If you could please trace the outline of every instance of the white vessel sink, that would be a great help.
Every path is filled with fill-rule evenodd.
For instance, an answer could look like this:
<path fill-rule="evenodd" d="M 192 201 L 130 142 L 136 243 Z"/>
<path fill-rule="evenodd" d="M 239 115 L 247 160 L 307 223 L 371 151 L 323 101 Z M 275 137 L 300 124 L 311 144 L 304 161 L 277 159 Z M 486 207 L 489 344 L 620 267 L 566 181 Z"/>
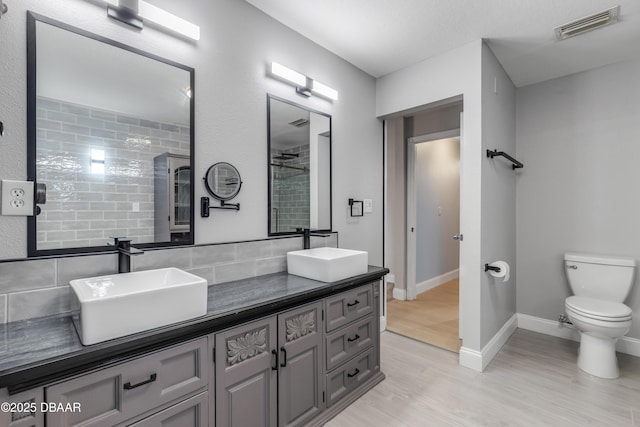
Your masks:
<path fill-rule="evenodd" d="M 368 252 L 337 248 L 326 247 L 289 252 L 287 254 L 288 273 L 324 282 L 333 282 L 357 275 L 363 274 L 368 271 Z"/>
<path fill-rule="evenodd" d="M 71 280 L 73 316 L 82 344 L 88 345 L 194 318 L 207 314 L 207 285 L 206 280 L 176 268 L 161 269 Z"/>

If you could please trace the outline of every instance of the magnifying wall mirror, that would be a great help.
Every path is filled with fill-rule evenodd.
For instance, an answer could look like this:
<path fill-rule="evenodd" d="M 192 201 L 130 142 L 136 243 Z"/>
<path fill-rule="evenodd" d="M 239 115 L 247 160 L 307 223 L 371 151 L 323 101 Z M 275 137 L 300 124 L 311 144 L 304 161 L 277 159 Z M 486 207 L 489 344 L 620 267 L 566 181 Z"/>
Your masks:
<path fill-rule="evenodd" d="M 269 209 L 268 213 L 269 235 L 277 235 L 293 233 L 300 229 L 309 228 L 314 230 L 331 231 L 331 116 L 321 113 L 273 96 L 268 95 L 268 155 Z"/>
<path fill-rule="evenodd" d="M 127 236 L 140 248 L 193 243 L 193 143 L 194 69 L 32 13 L 28 12 L 28 35 L 28 179 L 47 185 L 47 203 L 38 206 L 41 214 L 29 218 L 29 256 L 102 251 L 111 236 Z"/>
<path fill-rule="evenodd" d="M 225 162 L 221 162 L 213 165 L 208 169 L 204 179 L 206 189 L 212 196 L 218 200 L 225 201 L 231 200 L 239 193 L 242 183 L 240 175 L 237 169 L 231 164 Z"/>

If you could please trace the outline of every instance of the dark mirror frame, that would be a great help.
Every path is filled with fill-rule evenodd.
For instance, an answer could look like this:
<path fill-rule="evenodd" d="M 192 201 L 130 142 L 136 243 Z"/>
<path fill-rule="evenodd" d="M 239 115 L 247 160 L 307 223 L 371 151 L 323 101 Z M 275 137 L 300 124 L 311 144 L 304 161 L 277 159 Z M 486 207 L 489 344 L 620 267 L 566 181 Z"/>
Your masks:
<path fill-rule="evenodd" d="M 297 231 L 285 232 L 271 232 L 272 214 L 272 179 L 271 154 L 271 100 L 283 102 L 309 112 L 324 116 L 329 119 L 330 132 L 329 141 L 330 147 L 329 182 L 329 208 L 330 212 L 329 217 L 330 227 L 327 229 L 315 229 L 312 231 L 325 232 L 332 232 L 333 207 L 332 204 L 332 162 L 333 152 L 332 148 L 333 142 L 332 115 L 316 110 L 307 107 L 277 96 L 267 94 L 267 162 L 268 178 L 267 182 L 268 192 L 268 220 L 267 224 L 268 236 L 280 236 L 301 234 Z"/>
<path fill-rule="evenodd" d="M 36 23 L 39 21 L 74 33 L 148 58 L 189 72 L 191 92 L 190 107 L 190 231 L 188 240 L 179 242 L 159 242 L 135 244 L 138 248 L 153 248 L 194 245 L 194 227 L 195 217 L 194 210 L 195 164 L 194 160 L 195 146 L 194 126 L 195 88 L 195 69 L 127 45 L 69 25 L 27 10 L 27 180 L 36 182 L 36 154 L 37 146 L 36 113 L 37 105 L 36 74 L 37 70 L 36 63 L 37 54 L 36 37 Z M 109 247 L 105 239 L 105 246 L 94 246 L 54 249 L 37 250 L 37 241 L 36 215 L 28 216 L 27 231 L 27 243 L 28 257 L 50 256 L 104 252 L 114 252 L 113 247 Z"/>

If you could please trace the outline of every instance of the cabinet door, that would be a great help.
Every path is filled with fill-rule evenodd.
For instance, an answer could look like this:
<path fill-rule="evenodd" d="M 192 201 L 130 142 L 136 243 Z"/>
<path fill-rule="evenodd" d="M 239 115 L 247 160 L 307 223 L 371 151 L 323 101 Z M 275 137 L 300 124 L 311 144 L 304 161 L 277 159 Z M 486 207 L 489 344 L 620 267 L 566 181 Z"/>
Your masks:
<path fill-rule="evenodd" d="M 204 392 L 159 412 L 132 425 L 129 427 L 205 427 L 209 426 L 208 419 L 208 393 Z"/>
<path fill-rule="evenodd" d="M 215 346 L 216 350 L 216 427 L 232 426 L 241 427 L 277 426 L 277 356 L 276 317 L 271 317 L 237 327 L 217 334 Z"/>
<path fill-rule="evenodd" d="M 322 302 L 319 302 L 289 311 L 278 316 L 278 343 L 280 354 L 280 371 L 278 380 L 279 396 L 279 426 L 296 426 L 303 425 L 316 415 L 324 408 L 323 395 L 323 341 Z"/>
<path fill-rule="evenodd" d="M 0 411 L 0 426 L 5 427 L 44 427 L 44 414 L 41 410 L 41 404 L 43 401 L 43 389 L 41 388 L 20 393 L 13 395 L 9 395 L 6 389 L 0 389 L 0 402 L 7 403 L 11 405 L 8 411 Z"/>

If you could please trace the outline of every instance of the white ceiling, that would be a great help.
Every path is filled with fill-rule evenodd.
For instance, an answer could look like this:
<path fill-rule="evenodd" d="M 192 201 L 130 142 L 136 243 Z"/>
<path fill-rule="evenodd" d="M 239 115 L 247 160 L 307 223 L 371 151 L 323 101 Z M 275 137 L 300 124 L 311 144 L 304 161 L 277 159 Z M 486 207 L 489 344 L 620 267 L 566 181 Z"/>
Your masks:
<path fill-rule="evenodd" d="M 628 59 L 640 57 L 640 1 L 636 0 L 245 0 L 277 20 L 348 61 L 374 77 L 379 77 L 412 65 L 428 58 L 478 39 L 485 39 L 516 86 L 523 86 Z M 617 5 L 621 6 L 620 22 L 561 42 L 555 41 L 553 28 Z"/>

